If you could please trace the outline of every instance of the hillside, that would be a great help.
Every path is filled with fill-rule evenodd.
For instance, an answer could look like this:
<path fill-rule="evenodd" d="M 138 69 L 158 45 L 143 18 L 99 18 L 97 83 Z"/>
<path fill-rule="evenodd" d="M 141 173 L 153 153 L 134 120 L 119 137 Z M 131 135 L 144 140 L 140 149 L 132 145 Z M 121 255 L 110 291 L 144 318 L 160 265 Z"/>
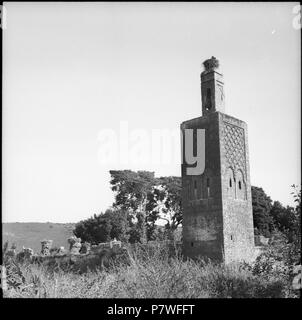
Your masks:
<path fill-rule="evenodd" d="M 46 239 L 53 240 L 53 247 L 63 246 L 68 249 L 67 239 L 72 235 L 72 230 L 75 224 L 52 223 L 46 222 L 48 223 L 2 223 L 2 242 L 9 241 L 9 248 L 13 242 L 17 245 L 17 251 L 21 250 L 23 246 L 31 248 L 36 252 L 40 252 L 41 248 L 41 240 Z"/>

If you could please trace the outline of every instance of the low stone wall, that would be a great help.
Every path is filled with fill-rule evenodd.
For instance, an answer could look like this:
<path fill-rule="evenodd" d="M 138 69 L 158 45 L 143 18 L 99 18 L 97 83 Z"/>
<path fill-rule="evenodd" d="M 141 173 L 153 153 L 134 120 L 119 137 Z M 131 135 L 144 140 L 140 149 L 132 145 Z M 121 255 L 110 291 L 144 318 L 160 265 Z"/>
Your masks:
<path fill-rule="evenodd" d="M 65 269 L 79 271 L 87 271 L 88 269 L 92 270 L 98 268 L 102 269 L 109 266 L 111 260 L 120 255 L 125 255 L 126 257 L 127 252 L 120 241 L 114 240 L 106 243 L 102 243 L 92 246 L 86 242 L 82 243 L 80 238 L 72 237 L 68 239 L 70 246 L 69 250 L 66 250 L 62 247 L 55 251 L 52 248 L 52 240 L 45 240 L 41 241 L 42 248 L 40 253 L 36 253 L 30 248 L 24 248 L 18 253 L 16 253 L 15 248 L 8 250 L 7 254 L 12 258 L 16 258 L 16 260 L 20 262 L 25 261 L 41 264 L 53 268 Z"/>
<path fill-rule="evenodd" d="M 31 261 L 33 263 L 38 263 L 50 268 L 53 270 L 59 269 L 68 271 L 85 272 L 89 270 L 93 271 L 97 269 L 102 270 L 109 267 L 111 262 L 112 261 L 119 259 L 121 256 L 124 263 L 128 257 L 126 249 L 119 247 L 117 248 L 105 248 L 98 250 L 100 251 L 85 253 L 87 254 L 78 254 L 68 253 L 63 255 L 43 256 L 32 256 Z"/>
<path fill-rule="evenodd" d="M 21 252 L 16 253 L 16 248 L 14 247 L 7 251 L 7 255 L 14 257 L 19 261 L 29 261 L 33 263 L 38 263 L 55 268 L 69 269 L 84 271 L 88 269 L 103 268 L 108 266 L 111 260 L 120 258 L 123 263 L 128 261 L 129 258 L 128 249 L 133 250 L 142 249 L 143 251 L 152 252 L 158 248 L 165 250 L 169 249 L 169 255 L 173 256 L 182 252 L 182 242 L 169 240 L 161 241 L 150 241 L 144 244 L 133 244 L 127 249 L 123 247 L 121 241 L 114 240 L 109 242 L 101 243 L 92 246 L 86 242 L 82 243 L 80 238 L 72 237 L 68 239 L 70 246 L 69 250 L 65 250 L 63 246 L 55 251 L 51 248 L 52 244 L 52 240 L 45 240 L 41 241 L 42 248 L 40 253 L 35 254 L 31 248 L 23 248 Z M 255 241 L 256 245 L 253 253 L 252 262 L 266 249 L 269 239 L 261 236 L 255 236 Z"/>

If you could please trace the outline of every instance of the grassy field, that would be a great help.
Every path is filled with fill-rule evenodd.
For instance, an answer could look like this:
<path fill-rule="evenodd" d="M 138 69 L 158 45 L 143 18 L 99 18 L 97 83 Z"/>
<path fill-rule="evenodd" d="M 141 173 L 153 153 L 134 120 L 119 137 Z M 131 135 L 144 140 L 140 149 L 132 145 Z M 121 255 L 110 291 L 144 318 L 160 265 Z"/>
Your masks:
<path fill-rule="evenodd" d="M 244 264 L 226 265 L 200 261 L 184 260 L 177 252 L 172 254 L 165 246 L 151 250 L 142 248 L 128 249 L 128 258 L 115 262 L 105 270 L 90 271 L 81 273 L 72 271 L 65 271 L 59 268 L 50 268 L 46 265 L 30 264 L 9 265 L 8 279 L 13 276 L 19 285 L 9 285 L 3 297 L 38 298 L 277 298 L 296 297 L 297 293 L 292 291 L 291 281 L 286 275 L 276 271 L 264 272 L 259 272 L 259 268 Z"/>
<path fill-rule="evenodd" d="M 23 246 L 31 248 L 36 252 L 40 252 L 41 248 L 40 240 L 46 239 L 53 240 L 53 247 L 63 246 L 68 249 L 67 239 L 72 235 L 73 224 L 47 223 L 2 223 L 2 240 L 4 244 L 7 240 L 10 244 L 15 243 L 17 246 L 17 251 L 21 250 Z"/>

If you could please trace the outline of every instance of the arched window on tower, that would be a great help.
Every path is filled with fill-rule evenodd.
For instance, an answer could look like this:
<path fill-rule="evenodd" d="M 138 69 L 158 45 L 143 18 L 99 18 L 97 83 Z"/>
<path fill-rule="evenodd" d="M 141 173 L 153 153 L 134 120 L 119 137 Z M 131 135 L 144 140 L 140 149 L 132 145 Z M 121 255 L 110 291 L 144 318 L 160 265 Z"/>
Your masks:
<path fill-rule="evenodd" d="M 236 195 L 237 193 L 237 199 L 244 200 L 246 200 L 246 186 L 244 176 L 242 170 L 238 170 L 236 174 L 238 183 L 237 186 L 238 184 Z"/>
<path fill-rule="evenodd" d="M 234 199 L 235 197 L 235 183 L 234 172 L 232 168 L 230 166 L 227 171 L 227 191 L 228 197 Z"/>
<path fill-rule="evenodd" d="M 212 170 L 209 168 L 205 168 L 205 170 L 200 180 L 201 180 L 200 186 L 201 188 L 201 195 L 202 199 L 207 199 L 213 197 L 215 191 L 214 185 L 215 187 L 214 183 Z"/>
<path fill-rule="evenodd" d="M 211 89 L 209 88 L 207 88 L 206 93 L 206 110 L 210 110 L 212 106 L 211 99 Z"/>

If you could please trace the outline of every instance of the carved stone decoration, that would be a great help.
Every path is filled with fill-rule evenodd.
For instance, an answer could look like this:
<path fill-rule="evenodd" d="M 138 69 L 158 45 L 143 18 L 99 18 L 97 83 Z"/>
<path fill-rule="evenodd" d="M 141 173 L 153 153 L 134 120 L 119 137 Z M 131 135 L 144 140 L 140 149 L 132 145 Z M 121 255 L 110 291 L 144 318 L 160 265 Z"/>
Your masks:
<path fill-rule="evenodd" d="M 244 133 L 244 129 L 231 124 L 224 121 L 223 139 L 224 143 L 225 155 L 226 160 L 229 166 L 237 170 L 240 169 L 244 172 L 245 179 L 246 177 L 246 167 L 245 148 Z"/>

